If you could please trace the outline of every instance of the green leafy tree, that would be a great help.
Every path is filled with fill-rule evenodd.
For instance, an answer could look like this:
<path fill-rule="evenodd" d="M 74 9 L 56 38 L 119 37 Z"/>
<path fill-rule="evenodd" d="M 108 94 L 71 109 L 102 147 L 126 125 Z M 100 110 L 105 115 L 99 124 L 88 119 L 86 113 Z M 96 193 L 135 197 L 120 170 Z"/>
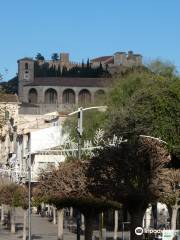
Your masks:
<path fill-rule="evenodd" d="M 88 57 L 86 67 L 88 69 L 91 67 L 90 62 Z"/>
<path fill-rule="evenodd" d="M 60 65 L 58 65 L 57 76 L 58 77 L 62 76 L 61 75 L 61 69 Z"/>
<path fill-rule="evenodd" d="M 67 76 L 67 73 L 68 71 L 66 66 L 63 66 L 62 71 L 62 75 L 63 77 Z"/>
<path fill-rule="evenodd" d="M 58 53 L 53 53 L 51 57 L 52 60 L 55 61 L 59 60 L 59 56 Z"/>
<path fill-rule="evenodd" d="M 96 130 L 103 128 L 106 117 L 107 117 L 105 112 L 101 112 L 97 110 L 89 110 L 91 111 L 87 111 L 83 112 L 83 133 L 82 140 L 93 140 Z M 72 139 L 75 139 L 76 143 L 78 141 L 77 136 L 77 116 L 72 116 L 70 119 L 70 117 L 65 120 L 63 127 L 64 125 L 64 130 L 69 133 Z"/>
<path fill-rule="evenodd" d="M 107 132 L 111 135 L 114 133 L 121 136 L 130 137 L 136 136 L 141 134 L 154 136 L 155 137 L 159 137 L 168 143 L 170 147 L 176 146 L 180 146 L 180 127 L 179 129 L 180 121 L 180 79 L 175 76 L 170 78 L 150 72 L 145 71 L 141 72 L 133 72 L 124 77 L 117 79 L 114 87 L 109 95 L 109 114 L 110 118 L 107 122 Z"/>
<path fill-rule="evenodd" d="M 38 201 L 43 201 L 48 202 L 54 205 L 59 211 L 65 207 L 73 207 L 79 209 L 80 212 L 84 214 L 85 218 L 85 240 L 92 240 L 93 221 L 98 213 L 110 208 L 114 209 L 118 209 L 120 206 L 120 204 L 114 201 L 107 200 L 106 198 L 96 198 L 89 190 L 89 184 L 90 180 L 88 177 L 88 162 L 84 161 L 82 162 L 77 160 L 73 162 L 63 163 L 60 164 L 58 169 L 53 169 L 47 172 L 46 171 L 41 174 L 39 179 L 39 183 L 37 187 L 34 191 L 34 198 L 38 197 Z"/>
<path fill-rule="evenodd" d="M 142 227 L 142 223 L 145 212 L 149 204 L 160 199 L 162 195 L 166 195 L 167 188 L 164 182 L 167 177 L 166 172 L 167 174 L 166 168 L 170 161 L 169 155 L 163 143 L 156 139 L 140 137 L 140 138 L 112 146 L 104 146 L 96 152 L 95 156 L 89 163 L 89 175 L 91 180 L 89 191 L 98 197 L 105 195 L 106 198 L 122 203 L 125 208 L 129 212 L 131 219 L 130 221 L 131 239 L 136 240 L 142 239 L 142 236 L 137 236 L 135 233 L 135 227 Z"/>
<path fill-rule="evenodd" d="M 44 61 L 45 60 L 44 56 L 40 53 L 37 53 L 36 57 L 34 58 L 37 60 Z"/>
<path fill-rule="evenodd" d="M 165 77 L 169 77 L 167 78 L 174 77 L 175 74 L 176 76 L 177 70 L 176 72 L 176 68 L 171 62 L 167 61 L 163 61 L 158 59 L 153 61 L 148 64 L 147 65 L 148 69 L 150 69 L 153 73 L 164 76 Z"/>
<path fill-rule="evenodd" d="M 167 169 L 166 176 L 166 177 L 164 180 L 164 186 L 166 189 L 167 194 L 163 195 L 162 198 L 159 199 L 168 206 L 169 213 L 171 221 L 171 229 L 176 230 L 177 221 L 178 215 L 178 211 L 180 208 L 180 167 L 179 169 L 175 169 L 171 168 L 172 169 Z"/>
<path fill-rule="evenodd" d="M 15 228 L 16 230 L 15 223 L 15 207 L 17 207 L 21 206 L 24 210 L 24 214 L 26 215 L 26 210 L 28 207 L 28 196 L 26 188 L 22 186 L 20 186 L 14 183 L 7 183 L 9 184 L 4 184 L 0 186 L 0 204 L 5 204 L 10 206 L 11 208 L 10 216 L 11 230 L 12 233 L 15 233 Z M 24 222 L 24 228 L 26 228 L 26 222 Z M 23 234 L 26 234 L 26 232 L 24 229 Z"/>
<path fill-rule="evenodd" d="M 9 81 L 0 83 L 0 90 L 1 92 L 14 94 L 16 93 L 17 95 L 18 91 L 18 76 L 16 76 L 11 79 Z"/>

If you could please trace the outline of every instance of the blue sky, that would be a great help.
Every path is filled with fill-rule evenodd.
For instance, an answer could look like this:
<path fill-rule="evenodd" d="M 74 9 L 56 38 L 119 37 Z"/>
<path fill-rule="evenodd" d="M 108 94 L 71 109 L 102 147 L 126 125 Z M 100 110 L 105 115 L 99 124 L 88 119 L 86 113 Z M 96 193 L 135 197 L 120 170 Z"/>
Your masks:
<path fill-rule="evenodd" d="M 82 62 L 80 60 L 99 56 L 112 54 L 117 51 L 125 51 L 132 50 L 143 55 L 145 62 L 157 58 L 170 61 L 180 68 L 180 13 L 180 0 L 81 0 L 32 0 L 28 1 L 22 0 L 0 0 L 0 6 L 1 10 L 0 17 L 0 72 L 4 74 L 6 80 L 14 76 L 17 71 L 17 59 L 27 56 L 33 57 L 40 51 L 46 58 L 50 58 L 53 52 L 69 52 L 71 60 Z M 8 73 L 4 70 L 8 68 Z"/>

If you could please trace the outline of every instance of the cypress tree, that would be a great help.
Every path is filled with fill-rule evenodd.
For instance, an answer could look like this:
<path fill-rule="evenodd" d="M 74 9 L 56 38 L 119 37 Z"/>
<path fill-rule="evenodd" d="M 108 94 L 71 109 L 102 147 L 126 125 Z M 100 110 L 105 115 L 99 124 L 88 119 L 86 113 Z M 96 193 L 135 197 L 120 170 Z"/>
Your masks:
<path fill-rule="evenodd" d="M 67 76 L 67 67 L 64 65 L 62 69 L 62 76 Z"/>
<path fill-rule="evenodd" d="M 57 76 L 60 77 L 61 75 L 61 70 L 60 65 L 58 65 Z"/>

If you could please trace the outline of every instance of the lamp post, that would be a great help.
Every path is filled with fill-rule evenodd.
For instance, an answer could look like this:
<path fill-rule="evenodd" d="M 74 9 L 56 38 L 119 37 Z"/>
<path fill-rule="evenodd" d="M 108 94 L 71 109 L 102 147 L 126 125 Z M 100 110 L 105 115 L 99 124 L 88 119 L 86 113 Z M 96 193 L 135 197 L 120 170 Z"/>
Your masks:
<path fill-rule="evenodd" d="M 28 240 L 31 240 L 31 132 L 29 135 L 28 153 Z"/>
<path fill-rule="evenodd" d="M 67 115 L 70 116 L 76 114 L 78 114 L 78 124 L 77 128 L 78 138 L 78 159 L 81 160 L 81 142 L 83 131 L 83 112 L 89 110 L 95 109 L 99 109 L 106 110 L 107 107 L 105 106 L 93 106 L 95 107 L 81 108 L 83 107 L 78 108 L 78 110 L 73 112 Z M 80 240 L 80 234 L 81 220 L 81 216 L 79 210 L 77 213 L 77 240 Z"/>

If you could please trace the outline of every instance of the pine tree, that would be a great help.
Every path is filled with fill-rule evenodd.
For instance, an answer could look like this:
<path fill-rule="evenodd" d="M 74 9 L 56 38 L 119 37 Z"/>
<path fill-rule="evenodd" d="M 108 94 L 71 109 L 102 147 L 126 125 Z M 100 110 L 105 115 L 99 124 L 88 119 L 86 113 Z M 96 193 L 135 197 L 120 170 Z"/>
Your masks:
<path fill-rule="evenodd" d="M 60 65 L 58 65 L 57 76 L 58 77 L 62 76 L 61 75 L 61 69 Z"/>
<path fill-rule="evenodd" d="M 87 62 L 86 68 L 89 69 L 90 68 L 90 64 L 89 59 L 88 57 Z"/>
<path fill-rule="evenodd" d="M 40 53 L 37 53 L 36 57 L 34 58 L 37 60 L 45 61 L 43 60 L 45 60 L 44 56 Z"/>
<path fill-rule="evenodd" d="M 59 60 L 59 56 L 58 53 L 53 53 L 51 57 L 52 61 L 56 61 Z"/>

